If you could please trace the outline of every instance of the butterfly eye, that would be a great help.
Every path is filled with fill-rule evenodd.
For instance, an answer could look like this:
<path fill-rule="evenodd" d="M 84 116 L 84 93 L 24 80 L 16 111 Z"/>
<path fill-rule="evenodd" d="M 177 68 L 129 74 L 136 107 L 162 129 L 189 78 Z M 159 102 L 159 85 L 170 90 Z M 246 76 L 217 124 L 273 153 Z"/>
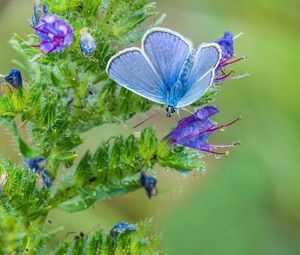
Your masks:
<path fill-rule="evenodd" d="M 166 109 L 167 113 L 167 117 L 171 117 L 176 111 L 174 107 L 170 106 L 167 106 Z"/>

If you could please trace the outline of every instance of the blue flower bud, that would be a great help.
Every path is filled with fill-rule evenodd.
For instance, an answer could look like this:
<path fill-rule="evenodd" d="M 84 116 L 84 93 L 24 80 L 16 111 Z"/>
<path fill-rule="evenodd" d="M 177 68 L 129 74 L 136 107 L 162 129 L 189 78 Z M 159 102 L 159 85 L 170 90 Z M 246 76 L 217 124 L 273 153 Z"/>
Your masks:
<path fill-rule="evenodd" d="M 116 239 L 118 235 L 122 235 L 123 234 L 132 232 L 136 232 L 136 228 L 135 225 L 124 222 L 118 222 L 118 223 L 114 225 L 114 226 L 110 231 L 110 238 L 114 241 L 112 242 L 116 243 Z"/>
<path fill-rule="evenodd" d="M 43 157 L 39 157 L 37 158 L 26 158 L 24 161 L 25 163 L 28 167 L 31 172 L 37 175 L 37 181 L 38 187 L 43 188 L 50 188 L 52 185 L 52 181 L 49 173 L 45 168 L 45 167 L 44 163 L 46 159 Z"/>
<path fill-rule="evenodd" d="M 96 49 L 96 42 L 93 36 L 88 32 L 87 28 L 82 28 L 80 32 L 81 37 L 80 40 L 80 46 L 82 54 L 86 57 L 87 56 L 92 54 Z"/>
<path fill-rule="evenodd" d="M 17 89 L 21 88 L 23 83 L 22 80 L 22 76 L 20 71 L 16 69 L 12 69 L 8 75 L 6 76 L 5 77 L 6 82 L 13 86 L 13 87 Z"/>
<path fill-rule="evenodd" d="M 25 163 L 28 167 L 30 171 L 34 173 L 39 172 L 43 169 L 44 169 L 44 165 L 43 164 L 45 160 L 45 158 L 43 157 L 39 157 L 37 158 L 26 158 L 24 161 Z"/>
<path fill-rule="evenodd" d="M 141 185 L 143 186 L 146 191 L 148 197 L 151 198 L 154 194 L 153 195 L 153 190 L 157 188 L 156 187 L 157 181 L 155 177 L 146 175 L 146 173 L 145 172 L 141 172 L 140 181 Z M 157 189 L 156 192 L 157 194 Z"/>

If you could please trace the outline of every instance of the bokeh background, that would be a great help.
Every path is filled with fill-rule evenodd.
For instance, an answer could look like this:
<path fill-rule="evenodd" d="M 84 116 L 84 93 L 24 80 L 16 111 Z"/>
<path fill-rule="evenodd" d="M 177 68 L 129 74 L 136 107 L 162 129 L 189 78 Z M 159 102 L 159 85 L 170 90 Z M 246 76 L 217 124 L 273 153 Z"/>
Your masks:
<path fill-rule="evenodd" d="M 156 169 L 159 180 L 159 195 L 151 200 L 147 199 L 143 189 L 123 197 L 97 203 L 94 207 L 84 212 L 71 214 L 55 211 L 49 216 L 53 222 L 51 228 L 63 225 L 65 228 L 60 239 L 69 231 L 79 231 L 88 232 L 100 226 L 107 228 L 116 222 L 122 220 L 134 222 L 153 216 L 156 231 L 162 233 L 164 243 L 171 254 L 236 255 L 300 255 L 300 113 L 300 83 L 299 79 L 300 63 L 300 0 L 177 0 L 158 0 L 158 12 L 168 14 L 163 26 L 174 29 L 193 40 L 196 46 L 203 41 L 210 42 L 220 37 L 224 31 L 241 32 L 246 33 L 236 41 L 236 54 L 248 56 L 248 60 L 235 65 L 236 73 L 248 71 L 252 76 L 243 79 L 224 82 L 222 91 L 217 97 L 216 105 L 221 109 L 221 113 L 213 119 L 221 123 L 242 115 L 242 121 L 211 138 L 211 143 L 230 143 L 235 140 L 242 140 L 241 146 L 233 150 L 228 158 L 206 157 L 207 169 L 205 175 L 191 175 L 184 178 L 175 172 Z M 32 12 L 32 0 L 0 0 L 0 73 L 7 73 L 14 65 L 10 60 L 18 58 L 7 42 L 13 32 L 24 35 L 30 31 L 28 20 Z M 104 139 L 112 135 L 131 132 L 131 128 L 106 126 L 84 134 L 86 142 L 80 149 L 94 148 Z M 0 125 L 0 155 L 17 162 L 21 160 L 16 151 L 14 143 L 7 131 Z M 162 117 L 152 122 L 161 133 L 176 120 L 169 121 Z"/>

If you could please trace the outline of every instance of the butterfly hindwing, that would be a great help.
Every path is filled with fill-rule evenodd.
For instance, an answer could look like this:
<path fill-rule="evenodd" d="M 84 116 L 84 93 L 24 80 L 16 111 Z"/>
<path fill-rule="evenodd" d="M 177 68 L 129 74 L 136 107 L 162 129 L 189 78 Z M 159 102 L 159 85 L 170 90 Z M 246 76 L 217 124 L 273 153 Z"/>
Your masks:
<path fill-rule="evenodd" d="M 178 101 L 177 107 L 183 107 L 191 104 L 198 100 L 206 91 L 212 84 L 214 79 L 215 74 L 215 70 L 220 60 L 221 54 L 221 49 L 217 44 L 213 43 L 211 44 L 206 44 L 201 46 L 197 51 L 195 55 L 194 62 L 193 66 L 188 77 L 186 85 L 186 92 L 184 96 Z"/>
<path fill-rule="evenodd" d="M 122 51 L 113 57 L 109 62 L 107 66 L 107 72 L 111 78 L 119 84 L 131 91 L 139 95 L 158 103 L 165 104 L 165 93 L 163 83 L 161 79 L 150 64 L 148 60 L 141 50 L 137 48 L 131 48 L 126 50 Z"/>
<path fill-rule="evenodd" d="M 186 39 L 179 34 L 171 30 L 163 28 L 154 28 L 149 31 L 144 37 L 142 44 L 143 50 L 150 60 L 153 66 L 157 72 L 160 76 L 165 86 L 172 87 L 176 82 L 187 58 L 192 49 L 191 43 Z"/>

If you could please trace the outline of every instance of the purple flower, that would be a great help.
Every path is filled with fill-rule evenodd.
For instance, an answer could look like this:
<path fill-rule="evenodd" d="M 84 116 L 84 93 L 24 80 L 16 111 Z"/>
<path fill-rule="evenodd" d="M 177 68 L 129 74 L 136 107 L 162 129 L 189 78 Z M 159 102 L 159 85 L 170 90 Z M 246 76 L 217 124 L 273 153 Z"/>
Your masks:
<path fill-rule="evenodd" d="M 234 143 L 230 145 L 212 145 L 207 142 L 208 137 L 215 131 L 220 129 L 225 128 L 231 125 L 241 118 L 238 118 L 231 122 L 227 124 L 216 126 L 210 119 L 211 116 L 219 112 L 219 110 L 214 106 L 206 106 L 196 112 L 196 113 L 182 119 L 178 123 L 175 129 L 162 139 L 165 140 L 169 138 L 169 145 L 171 146 L 175 144 L 181 145 L 199 150 L 213 154 L 222 155 L 228 155 L 228 151 L 224 152 L 218 152 L 214 149 L 220 149 L 234 147 L 240 143 Z"/>
<path fill-rule="evenodd" d="M 88 32 L 87 28 L 84 28 L 80 30 L 80 36 L 81 34 L 80 42 L 80 46 L 82 54 L 86 57 L 87 56 L 93 53 L 96 49 L 96 42 L 93 36 Z"/>
<path fill-rule="evenodd" d="M 156 178 L 152 176 L 148 176 L 145 172 L 141 172 L 140 181 L 141 185 L 143 186 L 146 191 L 148 197 L 151 198 L 152 196 L 157 194 L 157 191 L 156 186 L 157 182 Z M 155 194 L 153 194 L 153 190 L 155 189 Z"/>
<path fill-rule="evenodd" d="M 221 59 L 216 69 L 216 77 L 214 81 L 216 82 L 220 82 L 226 80 L 235 72 L 231 71 L 227 73 L 225 71 L 225 67 L 232 64 L 244 59 L 245 59 L 245 57 L 241 57 L 237 59 L 233 60 L 231 60 L 235 57 L 234 50 L 234 39 L 235 39 L 232 33 L 230 32 L 225 32 L 223 36 L 219 39 L 214 42 L 216 43 L 221 47 L 222 53 Z"/>
<path fill-rule="evenodd" d="M 36 33 L 40 39 L 40 43 L 38 46 L 43 54 L 49 54 L 55 51 L 61 51 L 71 45 L 73 40 L 73 31 L 71 27 L 64 21 L 60 19 L 53 15 L 46 15 L 40 19 L 40 23 L 34 27 Z"/>
<path fill-rule="evenodd" d="M 228 58 L 232 57 L 234 54 L 234 46 L 233 48 L 234 42 L 234 38 L 232 33 L 230 32 L 225 32 L 223 36 L 219 39 L 214 42 L 218 44 L 219 44 L 220 48 L 221 46 L 222 54 L 221 61 Z"/>

